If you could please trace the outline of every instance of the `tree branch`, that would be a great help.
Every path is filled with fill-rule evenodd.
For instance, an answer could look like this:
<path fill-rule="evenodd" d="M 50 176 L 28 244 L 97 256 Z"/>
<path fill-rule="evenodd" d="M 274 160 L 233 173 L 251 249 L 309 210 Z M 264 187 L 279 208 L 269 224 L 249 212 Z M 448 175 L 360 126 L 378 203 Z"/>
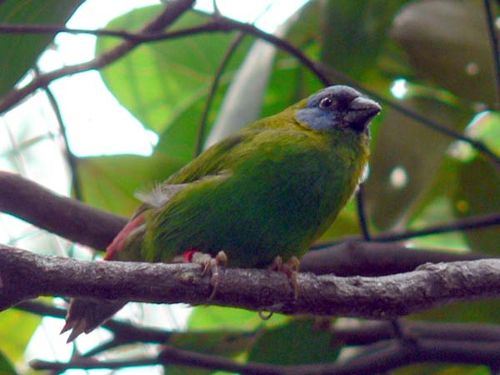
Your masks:
<path fill-rule="evenodd" d="M 404 332 L 417 340 L 417 343 L 421 339 L 427 339 L 451 341 L 469 341 L 469 343 L 490 341 L 500 343 L 500 326 L 494 324 L 434 322 L 415 321 L 402 319 L 399 322 Z M 385 340 L 396 338 L 391 323 L 384 321 L 369 321 L 365 322 L 358 322 L 352 325 L 343 325 L 337 324 L 332 327 L 330 331 L 335 339 L 342 342 L 347 345 L 357 346 L 370 344 Z"/>
<path fill-rule="evenodd" d="M 301 271 L 313 273 L 319 275 L 332 273 L 338 276 L 378 276 L 394 274 L 412 271 L 423 264 L 430 263 L 452 262 L 492 258 L 491 255 L 469 252 L 458 253 L 447 250 L 432 249 L 410 248 L 398 244 L 354 241 L 346 241 L 339 244 L 317 250 L 309 251 L 301 260 Z"/>
<path fill-rule="evenodd" d="M 451 221 L 435 224 L 419 229 L 412 229 L 401 231 L 392 231 L 384 232 L 372 235 L 372 241 L 381 242 L 394 242 L 406 240 L 414 238 L 451 232 L 460 231 L 482 229 L 500 225 L 500 213 L 491 213 L 489 214 L 477 215 Z M 313 249 L 321 249 L 326 246 L 330 246 L 338 243 L 340 241 L 333 241 L 331 242 L 325 242 L 314 246 Z M 348 240 L 357 241 L 362 240 L 363 236 L 351 236 L 343 239 L 344 241 Z"/>
<path fill-rule="evenodd" d="M 72 191 L 76 200 L 81 201 L 83 198 L 82 193 L 81 182 L 77 167 L 77 159 L 71 149 L 67 135 L 66 126 L 64 122 L 60 107 L 56 98 L 49 86 L 43 87 L 43 88 L 57 121 L 58 128 L 64 144 L 64 149 L 63 151 L 71 173 L 71 185 Z M 36 65 L 34 69 L 36 77 L 40 75 L 39 69 Z"/>
<path fill-rule="evenodd" d="M 418 345 L 406 345 L 394 340 L 378 349 L 343 363 L 334 363 L 288 366 L 264 364 L 252 362 L 244 364 L 219 356 L 204 354 L 167 347 L 157 356 L 123 361 L 101 361 L 91 358 L 87 359 L 82 358 L 66 363 L 57 362 L 35 361 L 31 362 L 32 367 L 39 370 L 52 370 L 61 371 L 71 368 L 89 369 L 104 368 L 113 369 L 127 367 L 162 364 L 167 365 L 179 365 L 236 372 L 244 374 L 267 374 L 286 375 L 305 374 L 316 375 L 325 374 L 344 375 L 378 373 L 416 363 L 432 362 L 443 363 L 450 362 L 454 363 L 483 364 L 495 366 L 500 362 L 500 343 L 485 343 L 471 347 L 470 343 L 464 342 L 425 340 L 419 341 Z"/>
<path fill-rule="evenodd" d="M 107 246 L 126 223 L 126 219 L 91 207 L 72 199 L 60 196 L 41 186 L 16 174 L 0 171 L 0 211 L 8 213 L 27 221 L 41 228 L 57 234 L 63 237 L 82 244 L 99 249 Z"/>
<path fill-rule="evenodd" d="M 421 266 L 417 271 L 375 278 L 365 277 L 354 277 L 344 278 L 331 275 L 316 276 L 312 274 L 302 273 L 298 275 L 299 296 L 296 300 L 288 278 L 280 272 L 254 269 L 225 269 L 220 279 L 215 297 L 209 301 L 212 290 L 210 277 L 203 275 L 198 264 L 160 264 L 125 262 L 86 262 L 68 258 L 40 256 L 26 251 L 3 246 L 0 250 L 0 310 L 6 309 L 24 300 L 44 295 L 51 295 L 160 303 L 209 304 L 238 307 L 258 311 L 262 310 L 292 314 L 336 315 L 382 319 L 404 315 L 447 303 L 451 301 L 500 296 L 500 260 L 494 259 Z"/>
<path fill-rule="evenodd" d="M 495 17 L 492 4 L 491 4 L 490 0 L 483 0 L 484 9 L 485 9 L 486 20 L 491 48 L 494 65 L 495 69 L 496 91 L 496 97 L 495 108 L 498 110 L 500 106 L 500 55 L 499 45 L 495 23 Z"/>

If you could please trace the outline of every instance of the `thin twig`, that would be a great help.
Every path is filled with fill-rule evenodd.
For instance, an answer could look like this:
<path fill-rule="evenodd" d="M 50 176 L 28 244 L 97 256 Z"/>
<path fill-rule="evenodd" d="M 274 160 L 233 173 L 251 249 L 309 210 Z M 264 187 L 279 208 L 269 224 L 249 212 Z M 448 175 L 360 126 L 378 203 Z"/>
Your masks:
<path fill-rule="evenodd" d="M 443 346 L 449 346 L 449 342 L 457 348 L 456 357 L 460 358 L 462 351 L 460 343 L 464 344 L 476 354 L 485 348 L 485 342 L 499 343 L 500 339 L 500 327 L 495 325 L 448 323 L 418 322 L 405 320 L 401 322 L 407 331 L 426 342 L 434 342 L 434 350 L 439 350 Z M 236 371 L 251 371 L 255 368 L 252 363 L 238 364 L 231 362 L 220 361 L 220 357 L 209 355 L 202 355 L 198 353 L 179 350 L 168 346 L 160 355 L 158 363 L 151 360 L 151 364 L 156 363 L 174 364 L 208 368 L 217 368 Z M 389 322 L 368 321 L 356 326 L 350 327 L 335 326 L 330 330 L 336 339 L 348 345 L 364 345 L 376 343 L 382 340 L 390 340 L 393 336 Z M 110 368 L 127 367 L 130 363 L 120 362 L 106 362 L 97 364 L 95 359 L 83 359 L 79 358 L 67 364 L 38 361 L 33 362 L 34 367 L 56 370 L 67 368 L 85 367 L 89 364 L 93 368 Z M 64 310 L 45 305 L 37 302 L 24 302 L 16 307 L 26 311 L 38 313 L 47 316 L 55 316 L 60 317 L 64 316 Z M 295 369 L 291 367 L 274 369 L 272 370 L 287 370 L 286 374 L 296 370 L 307 371 L 305 370 L 320 371 L 315 367 L 301 367 Z M 340 367 L 336 368 L 329 365 L 329 370 L 342 372 L 352 368 L 356 361 L 354 360 L 346 363 L 347 368 Z M 134 341 L 149 342 L 149 335 L 145 336 L 145 340 L 141 339 L 141 327 L 131 327 L 138 330 Z M 421 355 L 414 355 L 411 360 L 419 362 L 421 359 Z M 169 332 L 165 330 L 165 338 L 163 343 L 167 342 Z M 99 349 L 106 349 L 107 346 L 112 347 L 110 343 L 106 343 Z M 448 356 L 452 355 L 452 348 L 447 347 Z M 91 352 L 85 353 L 85 357 L 95 351 L 94 348 Z M 490 350 L 496 347 L 490 345 L 486 350 Z M 234 365 L 246 367 L 236 369 Z M 475 361 L 479 361 L 485 356 L 481 356 Z M 137 363 L 134 358 L 130 364 Z M 470 357 L 466 362 L 473 361 Z M 144 359 L 139 363 L 144 364 Z M 436 358 L 434 361 L 439 362 Z"/>
<path fill-rule="evenodd" d="M 373 241 L 388 242 L 399 241 L 414 238 L 444 233 L 459 231 L 479 229 L 483 229 L 494 226 L 500 225 L 500 213 L 493 213 L 491 214 L 479 215 L 461 219 L 451 222 L 433 225 L 426 228 L 415 230 L 410 230 L 402 232 L 392 232 L 378 234 L 373 236 Z"/>
<path fill-rule="evenodd" d="M 428 226 L 421 229 L 412 230 L 383 232 L 372 236 L 372 241 L 383 242 L 394 242 L 432 235 L 461 231 L 476 230 L 484 229 L 500 225 L 500 213 L 491 213 L 493 214 L 478 215 L 456 220 L 451 222 L 440 223 Z M 335 245 L 347 240 L 362 240 L 362 236 L 352 236 L 341 240 L 331 241 L 324 242 L 313 246 L 312 249 L 323 249 L 323 248 Z"/>
<path fill-rule="evenodd" d="M 196 144 L 194 156 L 198 156 L 202 151 L 205 136 L 205 132 L 207 125 L 208 115 L 209 113 L 222 76 L 230 60 L 245 37 L 245 34 L 240 32 L 233 40 L 228 48 L 219 65 L 214 75 L 201 118 L 196 140 Z"/>
<path fill-rule="evenodd" d="M 369 229 L 369 225 L 366 211 L 364 195 L 364 191 L 365 187 L 364 183 L 359 183 L 358 190 L 356 194 L 356 201 L 358 218 L 362 236 L 365 241 L 370 241 L 372 236 Z"/>
<path fill-rule="evenodd" d="M 500 102 L 500 52 L 498 39 L 495 24 L 495 17 L 493 13 L 491 1 L 487 0 L 483 0 L 486 15 L 486 19 L 493 58 L 495 70 L 496 88 L 496 103 L 495 107 L 499 110 Z"/>
<path fill-rule="evenodd" d="M 79 176 L 77 165 L 77 160 L 70 147 L 67 135 L 66 129 L 60 108 L 54 95 L 52 91 L 48 85 L 43 87 L 43 88 L 54 113 L 59 129 L 62 138 L 64 143 L 64 149 L 67 161 L 70 168 L 71 174 L 71 184 L 75 199 L 81 202 L 83 198 L 81 186 L 81 182 Z M 39 69 L 35 66 L 34 70 L 35 72 L 35 77 L 40 75 Z"/>
<path fill-rule="evenodd" d="M 51 82 L 62 77 L 94 69 L 99 69 L 119 59 L 128 53 L 140 44 L 140 41 L 130 40 L 126 40 L 110 50 L 105 52 L 91 61 L 66 67 L 47 73 L 41 75 L 34 79 L 27 85 L 19 89 L 15 89 L 5 96 L 0 104 L 0 114 L 11 108 L 37 89 L 47 86 Z M 162 12 L 150 22 L 143 27 L 139 32 L 146 33 L 154 33 L 162 30 L 167 27 L 172 23 L 186 11 L 192 7 L 194 0 L 172 0 Z"/>
<path fill-rule="evenodd" d="M 140 327 L 124 322 L 117 320 L 109 320 L 101 326 L 107 329 L 122 340 L 133 340 L 139 338 L 141 342 L 156 343 L 163 343 L 168 341 L 172 333 L 171 331 L 145 327 Z M 17 304 L 14 308 L 23 311 L 42 316 L 47 316 L 64 319 L 66 316 L 66 309 L 31 300 L 27 300 Z"/>
<path fill-rule="evenodd" d="M 179 365 L 247 374 L 263 374 L 290 375 L 307 374 L 311 375 L 330 374 L 338 375 L 376 373 L 384 372 L 412 364 L 429 362 L 442 363 L 451 362 L 455 363 L 478 364 L 493 366 L 498 366 L 500 359 L 500 343 L 492 342 L 476 343 L 430 340 L 422 340 L 417 347 L 412 347 L 397 341 L 391 341 L 382 346 L 378 345 L 378 349 L 370 349 L 349 361 L 334 363 L 289 366 L 264 364 L 254 362 L 240 363 L 221 356 L 202 354 L 196 352 L 167 347 L 157 356 L 120 361 L 102 361 L 91 358 L 79 358 L 68 363 L 41 361 L 31 361 L 31 367 L 40 370 L 54 370 L 61 371 L 71 368 L 89 369 L 104 368 L 111 369 L 149 365 Z"/>
<path fill-rule="evenodd" d="M 413 337 L 424 339 L 430 339 L 450 341 L 489 342 L 500 342 L 500 325 L 480 323 L 466 323 L 432 322 L 414 321 L 401 318 L 400 323 L 404 331 L 409 333 Z M 332 327 L 330 331 L 334 339 L 340 341 L 346 345 L 355 346 L 371 344 L 384 340 L 395 338 L 390 322 L 372 321 L 360 322 L 358 321 L 351 325 L 339 323 Z"/>

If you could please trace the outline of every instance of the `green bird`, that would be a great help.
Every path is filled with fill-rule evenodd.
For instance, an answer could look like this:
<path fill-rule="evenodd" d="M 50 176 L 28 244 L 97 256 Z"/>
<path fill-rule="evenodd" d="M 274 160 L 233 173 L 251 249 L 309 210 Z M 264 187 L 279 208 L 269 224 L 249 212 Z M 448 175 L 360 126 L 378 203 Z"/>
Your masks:
<path fill-rule="evenodd" d="M 231 267 L 263 267 L 271 265 L 277 259 L 289 260 L 304 255 L 311 245 L 331 224 L 352 195 L 361 179 L 369 157 L 369 121 L 382 110 L 377 103 L 349 86 L 337 85 L 325 88 L 279 113 L 256 122 L 211 147 L 168 179 L 144 199 L 144 203 L 107 249 L 105 259 L 132 261 L 170 262 L 181 257 L 190 262 L 195 254 L 209 254 L 214 257 L 223 250 Z M 75 298 L 71 303 L 63 332 L 72 329 L 68 342 L 84 332 L 89 333 L 126 304 L 120 301 L 101 301 Z"/>

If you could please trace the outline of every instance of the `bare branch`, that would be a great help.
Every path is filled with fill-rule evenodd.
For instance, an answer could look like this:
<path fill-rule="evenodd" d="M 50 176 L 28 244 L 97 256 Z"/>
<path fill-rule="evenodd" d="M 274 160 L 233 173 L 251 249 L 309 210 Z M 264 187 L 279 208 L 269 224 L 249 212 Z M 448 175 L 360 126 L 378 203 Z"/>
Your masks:
<path fill-rule="evenodd" d="M 160 264 L 125 262 L 88 262 L 65 258 L 40 256 L 26 251 L 3 246 L 0 250 L 0 310 L 6 309 L 24 300 L 44 295 L 51 295 L 160 303 L 210 304 L 239 307 L 259 311 L 263 310 L 291 314 L 336 315 L 382 319 L 393 318 L 447 303 L 451 301 L 500 296 L 500 260 L 493 259 L 432 265 L 426 265 L 413 272 L 374 278 L 366 277 L 352 277 L 344 278 L 331 275 L 316 276 L 312 274 L 302 273 L 298 275 L 300 296 L 295 300 L 293 291 L 287 277 L 279 272 L 254 269 L 224 269 L 215 298 L 209 300 L 212 290 L 210 276 L 203 276 L 199 266 L 192 264 Z"/>
<path fill-rule="evenodd" d="M 204 354 L 167 347 L 157 356 L 123 361 L 100 361 L 92 358 L 86 359 L 77 359 L 68 363 L 37 361 L 30 362 L 33 368 L 41 370 L 50 369 L 60 371 L 71 368 L 89 369 L 102 368 L 112 369 L 126 367 L 161 364 L 166 365 L 180 365 L 210 369 L 215 369 L 248 374 L 263 374 L 290 375 L 307 374 L 314 375 L 327 374 L 331 375 L 377 373 L 386 371 L 416 363 L 432 362 L 443 363 L 449 362 L 473 364 L 483 364 L 495 366 L 500 362 L 500 343 L 484 343 L 473 346 L 466 342 L 423 340 L 414 346 L 402 344 L 398 341 L 392 341 L 364 355 L 343 363 L 333 363 L 289 366 L 271 365 L 252 362 L 244 364 L 219 356 Z"/>
<path fill-rule="evenodd" d="M 394 274 L 412 271 L 423 264 L 432 263 L 451 262 L 492 258 L 490 255 L 468 252 L 458 253 L 448 250 L 413 248 L 409 248 L 399 244 L 351 241 L 347 241 L 337 245 L 324 248 L 320 250 L 309 251 L 301 260 L 301 270 L 305 272 L 311 272 L 318 275 L 332 273 L 338 276 L 378 276 Z"/>
<path fill-rule="evenodd" d="M 207 127 L 208 116 L 211 108 L 223 74 L 229 63 L 229 62 L 244 39 L 245 34 L 240 32 L 232 41 L 221 60 L 215 72 L 201 117 L 200 124 L 198 127 L 194 156 L 197 157 L 203 150 L 203 144 L 205 140 L 205 131 Z"/>
<path fill-rule="evenodd" d="M 421 229 L 397 231 L 391 231 L 379 233 L 372 236 L 372 241 L 383 242 L 393 242 L 407 240 L 413 238 L 452 232 L 459 231 L 482 229 L 500 225 L 500 213 L 491 213 L 489 214 L 477 215 L 451 221 L 430 225 Z M 326 242 L 313 247 L 316 248 L 321 248 L 333 245 L 339 242 L 338 240 L 333 242 Z M 362 236 L 352 236 L 344 238 L 344 240 L 362 240 Z"/>
<path fill-rule="evenodd" d="M 495 68 L 496 90 L 496 99 L 495 108 L 499 110 L 500 104 L 500 54 L 499 45 L 495 23 L 495 17 L 492 4 L 491 4 L 490 0 L 483 0 L 489 37 L 494 64 Z"/>
<path fill-rule="evenodd" d="M 492 324 L 466 323 L 430 322 L 414 321 L 401 319 L 399 320 L 404 332 L 419 341 L 422 339 L 427 339 L 451 341 L 468 341 L 472 343 L 477 342 L 491 341 L 500 343 L 500 326 Z M 331 332 L 334 338 L 342 342 L 347 345 L 365 345 L 395 338 L 395 336 L 390 322 L 376 321 L 358 322 L 352 325 L 338 324 L 331 328 Z"/>
<path fill-rule="evenodd" d="M 126 223 L 126 219 L 91 207 L 72 199 L 60 196 L 41 186 L 16 174 L 0 171 L 0 210 L 25 220 L 37 226 L 76 242 L 99 249 L 107 246 Z"/>
<path fill-rule="evenodd" d="M 481 229 L 494 226 L 500 226 L 500 213 L 492 213 L 490 214 L 478 215 L 443 223 L 432 225 L 421 229 L 398 232 L 381 233 L 374 236 L 374 240 L 383 242 L 390 241 L 401 241 L 407 239 L 456 231 L 465 230 Z"/>
<path fill-rule="evenodd" d="M 71 186 L 75 199 L 81 201 L 83 198 L 80 177 L 77 168 L 77 159 L 71 149 L 67 135 L 66 128 L 60 108 L 60 107 L 56 98 L 49 86 L 45 86 L 43 89 L 51 106 L 56 119 L 60 134 L 64 143 L 64 151 L 65 157 L 71 172 Z M 35 77 L 40 75 L 40 71 L 36 65 L 34 69 L 35 73 Z"/>

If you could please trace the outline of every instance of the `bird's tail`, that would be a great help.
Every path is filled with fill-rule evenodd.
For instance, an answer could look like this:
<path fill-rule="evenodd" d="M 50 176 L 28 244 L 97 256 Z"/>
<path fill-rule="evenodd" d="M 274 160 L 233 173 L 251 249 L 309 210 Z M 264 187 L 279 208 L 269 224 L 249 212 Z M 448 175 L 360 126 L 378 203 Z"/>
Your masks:
<path fill-rule="evenodd" d="M 76 298 L 71 300 L 66 318 L 66 323 L 61 332 L 62 333 L 72 330 L 67 342 L 71 342 L 83 333 L 89 333 L 110 318 L 126 304 L 126 301 L 106 300 L 100 300 L 80 298 Z M 143 210 L 137 213 L 132 218 L 118 234 L 112 242 L 107 248 L 104 260 L 109 260 L 132 261 L 141 259 L 141 250 L 145 227 L 144 222 Z"/>
<path fill-rule="evenodd" d="M 60 334 L 72 330 L 67 341 L 69 343 L 76 339 L 82 333 L 88 333 L 92 331 L 110 318 L 124 306 L 128 302 L 118 301 L 95 300 L 87 299 L 77 298 L 71 300 L 66 318 L 66 322 Z"/>

